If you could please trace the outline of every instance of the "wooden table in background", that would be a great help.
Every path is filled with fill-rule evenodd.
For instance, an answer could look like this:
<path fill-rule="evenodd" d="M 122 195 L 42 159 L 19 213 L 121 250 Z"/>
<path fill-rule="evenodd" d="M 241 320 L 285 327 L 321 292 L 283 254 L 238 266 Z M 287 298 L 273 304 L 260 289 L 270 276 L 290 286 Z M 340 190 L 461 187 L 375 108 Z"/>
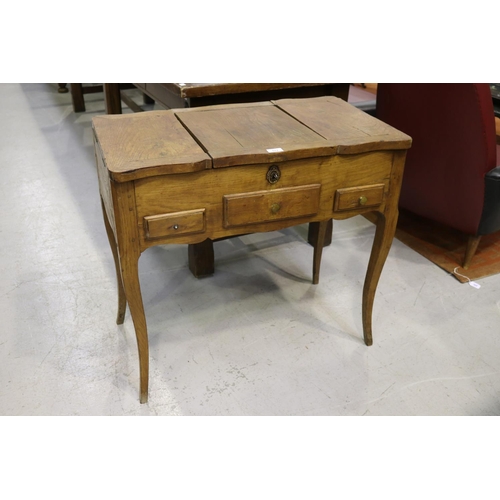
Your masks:
<path fill-rule="evenodd" d="M 140 401 L 146 403 L 148 396 L 149 351 L 146 321 L 140 288 L 138 263 L 141 253 L 151 246 L 167 244 L 193 244 L 240 234 L 270 231 L 305 223 L 316 223 L 319 229 L 314 242 L 313 283 L 318 283 L 321 256 L 327 224 L 330 219 L 343 219 L 370 212 L 376 213 L 376 232 L 364 284 L 362 307 L 364 340 L 367 345 L 372 345 L 372 307 L 377 284 L 394 236 L 398 215 L 398 202 L 406 152 L 411 143 L 411 138 L 335 97 L 285 99 L 272 102 L 224 105 L 200 109 L 184 109 L 122 115 L 96 116 L 93 120 L 94 139 L 105 225 L 115 261 L 118 286 L 118 308 L 117 323 L 123 323 L 127 302 L 133 320 L 138 344 L 140 367 Z"/>
<path fill-rule="evenodd" d="M 346 83 L 197 83 L 135 83 L 134 85 L 155 102 L 166 109 L 171 109 L 235 103 L 255 102 L 288 98 L 300 98 L 333 95 L 347 101 L 350 84 Z M 129 105 L 130 99 L 120 93 L 120 84 L 104 84 L 106 105 L 106 113 L 111 114 L 121 114 L 122 110 L 121 103 L 122 99 Z M 132 105 L 132 109 L 137 110 L 137 105 Z"/>

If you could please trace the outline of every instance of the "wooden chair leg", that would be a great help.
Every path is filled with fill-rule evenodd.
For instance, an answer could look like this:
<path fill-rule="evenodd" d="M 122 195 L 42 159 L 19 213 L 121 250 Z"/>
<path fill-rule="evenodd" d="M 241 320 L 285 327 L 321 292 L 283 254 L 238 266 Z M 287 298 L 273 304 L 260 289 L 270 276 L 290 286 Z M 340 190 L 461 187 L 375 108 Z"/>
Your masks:
<path fill-rule="evenodd" d="M 465 255 L 462 267 L 467 270 L 469 266 L 473 257 L 474 256 L 481 238 L 481 236 L 475 236 L 473 235 L 469 237 L 465 253 Z"/>
<path fill-rule="evenodd" d="M 120 83 L 104 83 L 103 86 L 105 102 L 106 114 L 122 114 L 121 98 Z"/>
<path fill-rule="evenodd" d="M 85 105 L 83 91 L 83 85 L 80 83 L 70 83 L 71 90 L 72 100 L 74 112 L 83 112 L 86 110 Z"/>

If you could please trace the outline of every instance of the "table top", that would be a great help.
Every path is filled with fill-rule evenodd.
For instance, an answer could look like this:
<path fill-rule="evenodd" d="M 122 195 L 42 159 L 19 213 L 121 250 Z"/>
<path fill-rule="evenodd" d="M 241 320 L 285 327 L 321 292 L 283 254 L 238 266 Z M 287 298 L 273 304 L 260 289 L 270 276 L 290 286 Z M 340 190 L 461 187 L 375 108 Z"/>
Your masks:
<path fill-rule="evenodd" d="M 162 83 L 161 85 L 180 97 L 185 98 L 189 98 L 204 97 L 212 95 L 235 94 L 240 93 L 269 91 L 274 90 L 330 85 L 326 83 Z"/>
<path fill-rule="evenodd" d="M 371 151 L 407 149 L 412 145 L 410 137 L 336 97 L 328 96 L 318 98 L 286 99 L 256 103 L 225 105 L 163 111 L 153 111 L 130 115 L 107 115 L 94 117 L 93 124 L 96 139 L 101 149 L 104 162 L 112 178 L 119 182 L 160 175 L 193 172 L 206 169 L 284 161 L 325 156 L 357 154 Z"/>

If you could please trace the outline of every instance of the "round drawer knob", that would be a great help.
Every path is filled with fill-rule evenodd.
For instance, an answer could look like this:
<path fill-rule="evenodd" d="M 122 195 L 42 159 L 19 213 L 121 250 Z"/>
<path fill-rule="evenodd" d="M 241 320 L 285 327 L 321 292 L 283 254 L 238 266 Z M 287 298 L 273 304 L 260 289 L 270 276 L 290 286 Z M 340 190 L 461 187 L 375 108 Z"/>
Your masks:
<path fill-rule="evenodd" d="M 367 197 L 365 196 L 361 196 L 359 199 L 359 204 L 361 205 L 365 205 L 367 202 Z"/>
<path fill-rule="evenodd" d="M 274 214 L 278 213 L 279 209 L 280 211 L 281 205 L 279 203 L 275 203 L 271 205 L 271 212 Z"/>
<path fill-rule="evenodd" d="M 178 230 L 179 228 L 179 227 L 176 223 L 173 227 L 174 230 Z"/>

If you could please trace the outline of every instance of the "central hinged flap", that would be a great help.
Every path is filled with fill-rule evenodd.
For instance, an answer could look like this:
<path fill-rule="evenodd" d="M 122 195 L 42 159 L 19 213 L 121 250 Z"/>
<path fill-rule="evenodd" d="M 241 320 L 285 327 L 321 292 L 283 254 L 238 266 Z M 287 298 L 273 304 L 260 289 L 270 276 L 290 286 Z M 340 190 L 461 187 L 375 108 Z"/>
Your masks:
<path fill-rule="evenodd" d="M 250 164 L 255 164 L 331 155 L 335 153 L 328 141 L 309 127 L 301 123 L 271 102 L 240 104 L 187 109 L 174 111 L 177 117 L 203 148 L 213 158 L 213 168 Z"/>

